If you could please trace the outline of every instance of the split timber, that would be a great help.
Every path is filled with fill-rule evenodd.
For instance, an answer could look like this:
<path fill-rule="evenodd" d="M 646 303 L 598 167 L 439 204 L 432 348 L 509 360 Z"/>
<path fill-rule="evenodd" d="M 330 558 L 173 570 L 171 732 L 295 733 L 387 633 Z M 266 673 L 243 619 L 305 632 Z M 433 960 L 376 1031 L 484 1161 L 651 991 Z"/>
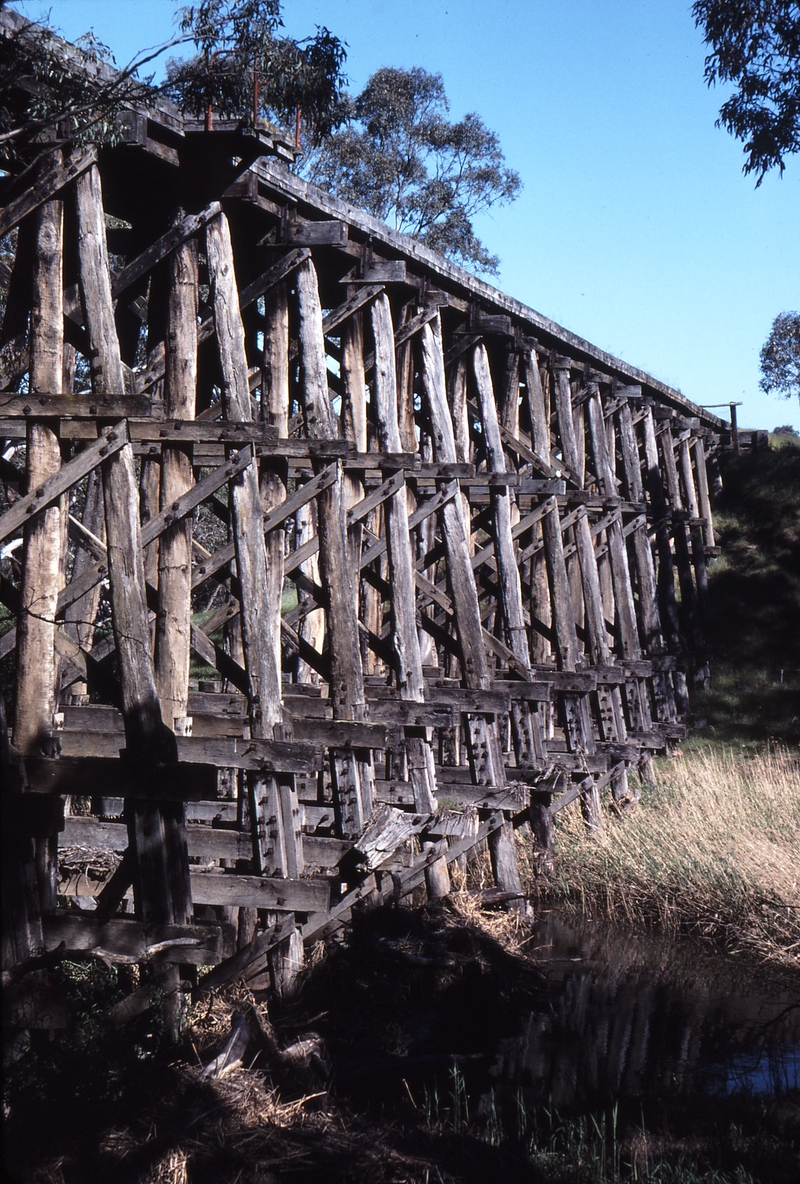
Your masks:
<path fill-rule="evenodd" d="M 521 906 L 513 829 L 528 824 L 542 864 L 549 859 L 554 812 L 577 801 L 590 828 L 602 827 L 606 800 L 619 810 L 633 800 L 654 756 L 684 734 L 692 687 L 707 678 L 701 627 L 708 557 L 716 552 L 708 488 L 726 424 L 660 382 L 595 347 L 360 211 L 298 179 L 285 165 L 294 153 L 273 129 L 199 128 L 167 104 L 125 112 L 115 148 L 43 144 L 22 179 L 4 178 L 0 234 L 17 231 L 15 260 L 2 276 L 6 296 L 0 354 L 4 564 L 0 595 L 16 622 L 0 639 L 0 655 L 14 654 L 10 736 L 4 745 L 3 969 L 59 946 L 128 961 L 209 965 L 272 944 L 273 983 L 286 985 L 305 944 L 334 933 L 364 901 L 400 897 L 423 883 L 434 896 L 448 892 L 448 866 L 487 845 L 501 898 Z"/>

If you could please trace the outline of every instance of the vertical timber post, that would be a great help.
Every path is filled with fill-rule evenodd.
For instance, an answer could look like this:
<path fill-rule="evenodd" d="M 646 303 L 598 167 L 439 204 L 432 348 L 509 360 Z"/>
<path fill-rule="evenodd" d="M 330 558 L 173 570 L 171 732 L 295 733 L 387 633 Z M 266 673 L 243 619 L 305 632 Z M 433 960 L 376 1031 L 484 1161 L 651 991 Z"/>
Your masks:
<path fill-rule="evenodd" d="M 398 694 L 402 700 L 424 703 L 424 680 L 415 609 L 416 599 L 413 556 L 408 520 L 408 507 L 406 489 L 404 484 L 385 504 L 385 523 L 390 579 L 392 593 L 393 643 Z M 372 324 L 375 347 L 375 375 L 374 388 L 375 410 L 380 448 L 386 452 L 401 452 L 397 403 L 394 337 L 390 304 L 385 292 L 375 299 L 372 309 Z M 414 788 L 415 809 L 421 813 L 432 813 L 436 808 L 436 785 L 433 755 L 424 729 L 408 728 L 406 732 L 406 748 L 409 778 Z M 426 881 L 430 896 L 444 896 L 450 891 L 446 859 L 437 860 L 426 869 Z"/>
<path fill-rule="evenodd" d="M 447 569 L 454 607 L 462 664 L 462 677 L 466 686 L 475 689 L 489 689 L 492 681 L 483 639 L 479 601 L 471 564 L 467 539 L 467 528 L 460 499 L 451 499 L 441 508 L 440 515 L 447 562 Z M 440 319 L 438 315 L 420 329 L 420 353 L 422 382 L 430 417 L 434 455 L 436 462 L 456 463 L 456 450 L 452 419 L 447 399 Z M 475 784 L 505 785 L 505 773 L 496 719 L 489 720 L 486 716 L 469 715 L 466 728 L 472 774 Z M 499 887 L 506 891 L 522 893 L 514 850 L 513 830 L 510 821 L 505 821 L 489 835 L 489 847 L 493 868 Z"/>
<path fill-rule="evenodd" d="M 321 579 L 326 596 L 326 618 L 331 664 L 331 696 L 334 718 L 363 721 L 367 714 L 360 649 L 356 597 L 348 551 L 343 468 L 339 460 L 337 479 L 320 494 L 317 500 Z M 297 270 L 300 358 L 302 370 L 302 399 L 307 432 L 309 439 L 329 440 L 339 436 L 328 390 L 321 308 L 316 271 L 312 260 L 306 260 Z M 357 837 L 363 830 L 373 808 L 374 792 L 369 759 L 359 760 L 353 751 L 331 749 L 331 762 L 342 837 Z M 321 460 L 315 463 L 319 470 L 325 463 Z"/>
<path fill-rule="evenodd" d="M 142 771 L 143 780 L 151 763 L 175 761 L 176 751 L 174 736 L 163 727 L 151 653 L 139 517 L 138 491 L 131 443 L 102 463 L 102 469 L 112 620 L 118 659 L 128 760 Z M 119 398 L 125 393 L 122 365 L 114 318 L 100 178 L 96 164 L 74 182 L 78 231 L 80 293 L 91 350 L 90 361 L 93 392 L 99 400 L 108 395 Z M 183 918 L 191 905 L 185 838 L 157 802 L 129 801 L 126 805 L 130 849 L 134 855 L 134 892 L 137 917 L 149 924 L 174 922 Z M 174 1033 L 178 1025 L 178 967 L 168 967 L 162 974 Z"/>
<path fill-rule="evenodd" d="M 241 591 L 242 640 L 248 683 L 248 699 L 251 733 L 255 738 L 274 739 L 276 726 L 283 737 L 284 722 L 279 637 L 280 621 L 274 605 L 267 602 L 269 581 L 258 468 L 254 457 L 252 463 L 230 483 L 230 490 L 237 572 Z M 217 215 L 205 229 L 213 305 L 222 379 L 222 402 L 226 418 L 249 423 L 252 417 L 245 343 L 228 221 L 224 214 Z M 258 871 L 296 877 L 303 869 L 302 845 L 297 824 L 299 813 L 293 788 L 282 794 L 275 774 L 258 772 L 249 777 L 251 816 L 255 830 L 254 853 Z"/>

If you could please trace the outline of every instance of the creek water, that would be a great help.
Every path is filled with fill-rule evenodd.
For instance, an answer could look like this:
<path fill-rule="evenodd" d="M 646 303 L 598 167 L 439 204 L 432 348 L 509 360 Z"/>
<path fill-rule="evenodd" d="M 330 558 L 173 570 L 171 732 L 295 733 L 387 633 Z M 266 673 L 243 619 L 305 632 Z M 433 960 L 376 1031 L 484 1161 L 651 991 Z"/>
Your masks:
<path fill-rule="evenodd" d="M 585 1110 L 619 1101 L 681 1095 L 701 1098 L 740 1092 L 758 1096 L 800 1090 L 800 976 L 756 970 L 731 956 L 706 954 L 690 943 L 659 940 L 589 924 L 577 928 L 551 912 L 538 921 L 526 948 L 545 977 L 547 1006 L 530 1010 L 514 1033 L 501 1039 L 488 1072 L 498 1086 L 520 1090 L 527 1105 L 545 1103 L 557 1109 Z"/>

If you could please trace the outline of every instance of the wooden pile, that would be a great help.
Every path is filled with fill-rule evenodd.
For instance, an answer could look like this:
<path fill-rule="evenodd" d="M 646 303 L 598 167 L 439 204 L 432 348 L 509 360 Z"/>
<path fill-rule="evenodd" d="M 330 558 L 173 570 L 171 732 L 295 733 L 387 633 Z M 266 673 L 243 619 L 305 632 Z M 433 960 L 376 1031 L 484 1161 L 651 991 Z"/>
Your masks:
<path fill-rule="evenodd" d="M 175 987 L 179 965 L 217 963 L 271 931 L 273 981 L 286 989 L 306 944 L 334 932 L 366 898 L 398 899 L 423 882 L 434 895 L 448 892 L 448 865 L 487 844 L 502 898 L 523 907 L 512 831 L 529 823 L 543 864 L 550 857 L 553 813 L 577 799 L 591 828 L 602 827 L 604 792 L 618 809 L 635 800 L 653 755 L 684 734 L 691 687 L 707 679 L 701 628 L 707 557 L 716 553 L 708 489 L 723 421 L 386 227 L 298 179 L 275 157 L 288 152 L 274 137 L 234 127 L 200 130 L 168 105 L 127 114 L 123 141 L 111 149 L 44 144 L 22 178 L 4 177 L 0 236 L 17 231 L 0 338 L 0 435 L 4 439 L 1 598 L 16 620 L 0 641 L 14 671 L 12 745 L 4 747 L 3 968 L 55 947 L 160 964 L 162 981 Z"/>

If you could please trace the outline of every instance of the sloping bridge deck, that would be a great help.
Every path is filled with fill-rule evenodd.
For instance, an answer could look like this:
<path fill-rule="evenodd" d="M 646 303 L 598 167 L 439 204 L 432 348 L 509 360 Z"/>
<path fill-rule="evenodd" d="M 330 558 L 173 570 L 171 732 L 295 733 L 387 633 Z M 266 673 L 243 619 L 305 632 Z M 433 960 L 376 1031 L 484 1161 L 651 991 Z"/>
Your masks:
<path fill-rule="evenodd" d="M 0 541 L 13 546 L 0 591 L 17 624 L 0 639 L 1 654 L 17 653 L 13 749 L 5 748 L 4 969 L 57 942 L 130 960 L 217 963 L 271 924 L 285 954 L 336 929 L 357 900 L 403 894 L 423 882 L 433 894 L 447 891 L 448 865 L 487 841 L 499 890 L 519 892 L 512 828 L 529 823 L 540 859 L 547 860 L 554 812 L 578 799 L 589 827 L 602 826 L 605 799 L 623 808 L 653 756 L 683 734 L 692 686 L 706 677 L 700 626 L 708 556 L 715 553 L 708 475 L 726 425 L 673 391 L 290 173 L 278 157 L 292 154 L 278 136 L 221 127 L 207 134 L 166 107 L 126 112 L 116 148 L 47 146 L 24 184 L 6 178 L 0 231 L 19 230 L 0 344 L 0 434 L 6 442 Z M 98 913 L 82 912 L 60 901 L 99 894 Z M 217 672 L 190 683 L 189 655 Z M 213 604 L 209 616 L 189 619 L 198 595 Z M 100 851 L 113 877 L 87 870 Z M 114 632 L 94 628 L 109 606 Z"/>

